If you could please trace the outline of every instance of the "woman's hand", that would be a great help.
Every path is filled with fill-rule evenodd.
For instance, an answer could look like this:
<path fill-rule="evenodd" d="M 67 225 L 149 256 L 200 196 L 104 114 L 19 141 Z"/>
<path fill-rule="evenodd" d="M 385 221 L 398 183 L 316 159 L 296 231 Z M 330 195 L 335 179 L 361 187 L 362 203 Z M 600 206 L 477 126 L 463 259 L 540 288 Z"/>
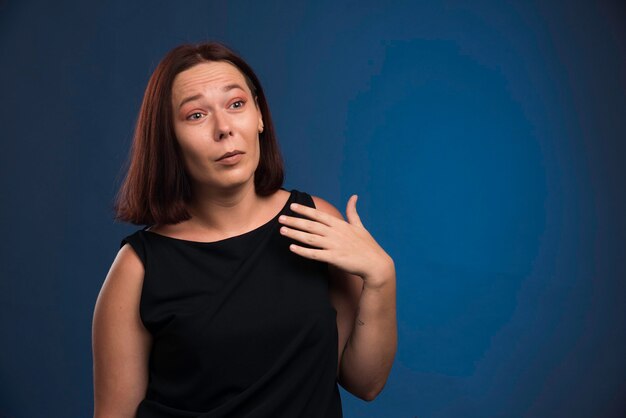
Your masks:
<path fill-rule="evenodd" d="M 328 263 L 346 272 L 360 276 L 365 281 L 365 286 L 373 288 L 381 286 L 395 277 L 395 271 L 392 259 L 380 246 L 362 224 L 356 208 L 357 195 L 352 195 L 348 201 L 346 211 L 348 222 L 314 208 L 299 204 L 292 203 L 290 208 L 295 212 L 309 218 L 305 219 L 283 215 L 278 218 L 283 225 L 280 229 L 281 234 L 315 248 L 308 248 L 294 244 L 290 244 L 290 250 L 295 253 L 304 257 Z"/>

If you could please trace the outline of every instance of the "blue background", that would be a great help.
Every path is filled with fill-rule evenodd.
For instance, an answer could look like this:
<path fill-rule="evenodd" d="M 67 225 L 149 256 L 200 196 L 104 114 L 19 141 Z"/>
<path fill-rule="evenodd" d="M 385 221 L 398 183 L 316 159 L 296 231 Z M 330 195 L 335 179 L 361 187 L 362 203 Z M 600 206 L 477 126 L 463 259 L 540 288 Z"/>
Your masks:
<path fill-rule="evenodd" d="M 384 391 L 370 404 L 341 391 L 346 417 L 626 417 L 626 197 L 626 7 L 619 1 L 438 1 L 377 3 L 358 1 L 189 2 L 119 1 L 0 2 L 1 232 L 0 330 L 3 336 L 0 363 L 0 417 L 87 417 L 93 407 L 91 325 L 94 302 L 123 236 L 139 227 L 113 222 L 112 203 L 120 181 L 147 77 L 166 52 L 180 43 L 220 39 L 242 54 L 258 73 L 268 97 L 287 166 L 286 186 L 324 197 L 343 212 L 350 194 L 359 194 L 358 209 L 363 223 L 395 260 L 397 272 L 399 345 L 396 361 Z"/>

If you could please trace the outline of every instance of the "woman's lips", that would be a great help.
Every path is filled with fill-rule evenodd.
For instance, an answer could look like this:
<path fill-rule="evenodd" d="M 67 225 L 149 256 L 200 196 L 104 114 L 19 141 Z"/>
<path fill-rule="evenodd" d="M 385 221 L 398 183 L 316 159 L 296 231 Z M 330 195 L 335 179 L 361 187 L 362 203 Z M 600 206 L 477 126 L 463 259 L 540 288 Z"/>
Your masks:
<path fill-rule="evenodd" d="M 226 157 L 229 157 L 235 154 L 242 153 L 244 152 L 236 149 L 235 150 L 228 152 L 227 152 L 224 154 L 219 158 L 216 161 Z"/>
<path fill-rule="evenodd" d="M 217 160 L 218 163 L 226 165 L 233 165 L 240 161 L 242 157 L 243 153 L 239 153 L 223 158 Z"/>

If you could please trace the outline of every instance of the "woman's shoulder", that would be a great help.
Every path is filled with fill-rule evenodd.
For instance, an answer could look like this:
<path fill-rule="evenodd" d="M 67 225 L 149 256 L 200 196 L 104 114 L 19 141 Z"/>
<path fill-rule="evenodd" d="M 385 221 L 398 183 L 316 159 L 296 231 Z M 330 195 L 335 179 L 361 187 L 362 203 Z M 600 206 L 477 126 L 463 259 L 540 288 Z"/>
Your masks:
<path fill-rule="evenodd" d="M 295 192 L 305 196 L 305 204 L 307 199 L 306 198 L 310 199 L 313 208 L 321 211 L 340 219 L 343 219 L 343 217 L 337 208 L 333 204 L 322 198 L 308 193 L 302 192 L 295 190 Z"/>
<path fill-rule="evenodd" d="M 332 204 L 326 200 L 318 196 L 310 195 L 314 204 L 315 208 L 321 211 L 343 220 L 344 219 L 340 211 Z"/>
<path fill-rule="evenodd" d="M 181 231 L 185 231 L 186 223 L 185 221 L 175 224 L 154 224 L 149 226 L 144 229 L 144 231 L 155 233 L 161 235 L 176 235 L 181 233 Z"/>

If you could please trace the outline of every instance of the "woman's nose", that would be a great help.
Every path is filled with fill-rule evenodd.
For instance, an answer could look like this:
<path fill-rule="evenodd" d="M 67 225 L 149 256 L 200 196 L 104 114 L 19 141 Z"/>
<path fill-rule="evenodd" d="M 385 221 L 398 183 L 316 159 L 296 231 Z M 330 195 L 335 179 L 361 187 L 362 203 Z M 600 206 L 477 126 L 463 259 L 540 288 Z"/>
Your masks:
<path fill-rule="evenodd" d="M 214 116 L 215 124 L 215 139 L 220 140 L 232 135 L 232 132 L 228 118 L 228 116 L 223 114 L 219 112 L 215 112 Z"/>

